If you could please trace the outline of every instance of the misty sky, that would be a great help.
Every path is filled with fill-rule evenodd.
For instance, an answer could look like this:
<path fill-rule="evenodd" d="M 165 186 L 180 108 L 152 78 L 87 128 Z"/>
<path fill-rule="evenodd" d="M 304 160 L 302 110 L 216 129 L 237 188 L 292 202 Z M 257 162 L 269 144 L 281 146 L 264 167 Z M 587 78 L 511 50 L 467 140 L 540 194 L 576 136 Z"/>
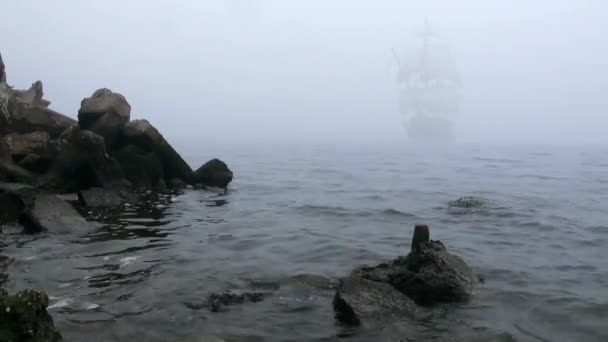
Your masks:
<path fill-rule="evenodd" d="M 132 118 L 147 118 L 170 139 L 281 140 L 334 141 L 402 141 L 406 136 L 398 106 L 398 93 L 390 52 L 409 43 L 426 18 L 448 43 L 463 82 L 463 103 L 456 121 L 457 136 L 465 140 L 558 143 L 608 142 L 608 0 L 423 1 L 303 0 L 144 1 L 22 0 L 3 3 L 0 24 L 0 50 L 7 66 L 8 82 L 23 89 L 39 78 L 44 83 L 46 96 L 53 108 L 75 118 L 81 99 L 102 86 L 124 94 L 133 107 Z"/>

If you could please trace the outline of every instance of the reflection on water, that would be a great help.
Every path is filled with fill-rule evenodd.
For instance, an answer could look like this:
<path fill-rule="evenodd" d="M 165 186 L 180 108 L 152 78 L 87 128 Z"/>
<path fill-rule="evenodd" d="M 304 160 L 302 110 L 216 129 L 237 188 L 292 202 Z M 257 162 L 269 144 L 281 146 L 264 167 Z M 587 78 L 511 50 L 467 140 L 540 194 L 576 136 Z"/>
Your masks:
<path fill-rule="evenodd" d="M 537 151 L 460 149 L 432 153 L 416 150 L 289 150 L 273 149 L 274 153 L 225 147 L 220 152 L 239 176 L 227 194 L 188 190 L 183 193 L 148 194 L 143 205 L 131 203 L 118 210 L 83 212 L 89 219 L 103 223 L 101 228 L 87 236 L 20 235 L 18 227 L 4 227 L 0 244 L 0 273 L 9 272 L 9 289 L 32 287 L 46 289 L 51 297 L 50 311 L 67 341 L 335 341 L 348 337 L 348 341 L 608 341 L 608 332 L 603 318 L 608 316 L 608 265 L 604 258 L 608 239 L 608 215 L 602 205 L 608 201 L 608 168 L 600 162 L 605 153 L 544 150 Z M 434 236 L 468 261 L 482 280 L 469 303 L 420 309 L 415 319 L 359 328 L 340 327 L 334 323 L 331 303 L 338 278 L 360 264 L 374 264 L 406 253 L 412 228 L 417 222 L 430 224 Z M 264 301 L 231 306 L 214 314 L 205 306 L 210 293 L 264 292 Z M 467 209 L 449 208 L 447 203 L 467 194 L 489 199 L 491 205 Z"/>

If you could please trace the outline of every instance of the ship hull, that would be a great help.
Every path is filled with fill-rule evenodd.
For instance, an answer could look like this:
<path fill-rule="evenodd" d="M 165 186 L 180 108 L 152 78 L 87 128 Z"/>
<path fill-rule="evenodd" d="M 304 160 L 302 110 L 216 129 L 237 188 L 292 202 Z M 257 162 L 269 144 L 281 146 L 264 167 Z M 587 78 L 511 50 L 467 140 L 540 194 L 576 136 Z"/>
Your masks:
<path fill-rule="evenodd" d="M 408 138 L 415 140 L 424 140 L 433 141 L 452 140 L 453 138 L 453 126 L 452 122 L 446 119 L 442 118 L 424 115 L 416 115 L 408 121 L 407 126 Z"/>

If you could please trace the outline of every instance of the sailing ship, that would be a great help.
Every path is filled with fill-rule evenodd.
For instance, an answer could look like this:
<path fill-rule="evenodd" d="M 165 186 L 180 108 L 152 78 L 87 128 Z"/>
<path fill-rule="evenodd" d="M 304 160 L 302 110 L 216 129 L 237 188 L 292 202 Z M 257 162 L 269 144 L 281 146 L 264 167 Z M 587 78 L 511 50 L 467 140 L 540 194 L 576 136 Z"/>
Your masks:
<path fill-rule="evenodd" d="M 445 140 L 453 138 L 453 119 L 459 108 L 461 82 L 455 66 L 451 59 L 447 45 L 440 39 L 439 35 L 431 30 L 427 22 L 423 31 L 419 33 L 415 45 L 401 56 L 393 49 L 393 53 L 398 65 L 397 82 L 399 86 L 400 106 L 400 111 L 405 120 L 405 125 L 409 138 L 416 140 Z"/>

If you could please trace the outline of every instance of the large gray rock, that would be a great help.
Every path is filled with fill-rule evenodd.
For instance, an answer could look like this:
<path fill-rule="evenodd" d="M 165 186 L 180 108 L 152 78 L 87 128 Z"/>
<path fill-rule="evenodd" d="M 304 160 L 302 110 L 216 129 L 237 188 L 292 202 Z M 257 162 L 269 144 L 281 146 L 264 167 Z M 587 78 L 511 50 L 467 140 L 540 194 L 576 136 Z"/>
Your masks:
<path fill-rule="evenodd" d="M 124 96 L 118 93 L 115 93 L 108 89 L 104 88 L 96 90 L 91 97 L 83 99 L 81 103 L 81 107 L 78 114 L 79 127 L 84 130 L 90 130 L 104 137 L 107 142 L 114 142 L 120 134 L 125 124 L 129 122 L 130 118 L 131 107 Z"/>
<path fill-rule="evenodd" d="M 74 207 L 62 199 L 57 195 L 53 194 L 39 193 L 34 196 L 32 203 L 26 203 L 26 208 L 23 214 L 20 218 L 20 222 L 24 227 L 25 231 L 29 233 L 35 233 L 45 231 L 58 234 L 76 234 L 80 235 L 92 232 L 97 226 L 85 220 L 74 208 Z"/>
<path fill-rule="evenodd" d="M 226 188 L 233 178 L 233 173 L 224 162 L 218 159 L 212 159 L 203 165 L 195 171 L 195 182 L 198 183 L 209 186 L 224 188 Z"/>
<path fill-rule="evenodd" d="M 86 234 L 96 229 L 96 225 L 87 221 L 75 210 L 73 206 L 64 200 L 58 195 L 45 192 L 22 184 L 10 183 L 0 183 L 0 204 L 3 208 L 3 212 L 0 216 L 0 223 L 14 222 L 18 222 L 24 227 L 24 231 L 28 233 L 36 233 L 46 231 L 51 233 L 64 234 L 68 233 L 77 234 Z"/>
<path fill-rule="evenodd" d="M 125 125 L 123 132 L 122 145 L 127 145 L 131 144 L 137 146 L 143 150 L 155 153 L 162 163 L 165 180 L 171 180 L 175 178 L 183 180 L 187 183 L 193 184 L 194 174 L 191 168 L 164 138 L 157 129 L 146 120 L 134 120 Z"/>
<path fill-rule="evenodd" d="M 50 105 L 50 101 L 44 99 L 43 85 L 41 81 L 35 81 L 28 90 L 19 90 L 11 89 L 10 91 L 17 102 L 32 106 L 37 106 L 46 108 Z"/>
<path fill-rule="evenodd" d="M 335 317 L 338 322 L 349 325 L 360 325 L 365 323 L 376 322 L 393 319 L 399 319 L 405 317 L 413 317 L 416 309 L 415 303 L 410 299 L 387 283 L 377 282 L 362 278 L 356 275 L 351 276 L 341 280 L 333 301 L 333 305 L 335 313 Z"/>

